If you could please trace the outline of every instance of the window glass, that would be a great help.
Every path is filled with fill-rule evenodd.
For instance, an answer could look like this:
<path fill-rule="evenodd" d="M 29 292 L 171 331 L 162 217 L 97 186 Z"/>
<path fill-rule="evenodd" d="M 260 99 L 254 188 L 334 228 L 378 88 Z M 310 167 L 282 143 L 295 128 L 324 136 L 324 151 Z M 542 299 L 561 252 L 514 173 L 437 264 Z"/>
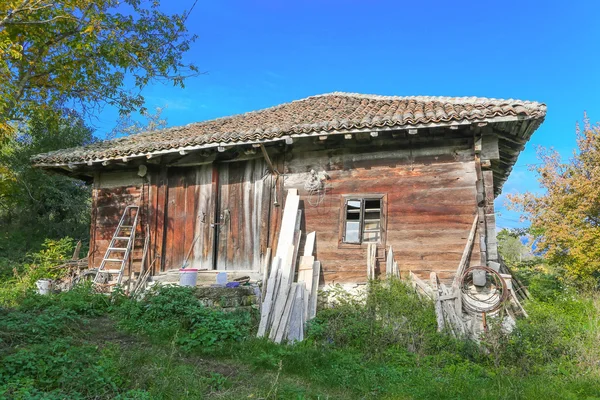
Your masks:
<path fill-rule="evenodd" d="M 365 199 L 350 199 L 346 201 L 345 224 L 345 230 L 343 240 L 347 243 L 378 242 L 381 240 L 382 216 L 381 212 L 382 204 L 382 199 L 363 198 Z"/>
<path fill-rule="evenodd" d="M 358 221 L 347 221 L 346 225 L 346 229 L 345 236 L 346 242 L 353 243 L 360 243 L 360 234 L 359 236 L 360 222 Z"/>

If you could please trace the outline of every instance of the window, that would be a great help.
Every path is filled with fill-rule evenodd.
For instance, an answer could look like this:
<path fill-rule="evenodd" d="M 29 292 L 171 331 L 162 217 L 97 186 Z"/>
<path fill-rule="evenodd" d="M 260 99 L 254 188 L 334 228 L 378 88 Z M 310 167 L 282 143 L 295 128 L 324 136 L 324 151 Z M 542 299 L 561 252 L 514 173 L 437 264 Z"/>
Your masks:
<path fill-rule="evenodd" d="M 341 242 L 348 244 L 377 243 L 383 243 L 385 204 L 383 195 L 363 195 L 361 196 L 348 196 L 344 197 L 343 214 L 342 235 Z"/>

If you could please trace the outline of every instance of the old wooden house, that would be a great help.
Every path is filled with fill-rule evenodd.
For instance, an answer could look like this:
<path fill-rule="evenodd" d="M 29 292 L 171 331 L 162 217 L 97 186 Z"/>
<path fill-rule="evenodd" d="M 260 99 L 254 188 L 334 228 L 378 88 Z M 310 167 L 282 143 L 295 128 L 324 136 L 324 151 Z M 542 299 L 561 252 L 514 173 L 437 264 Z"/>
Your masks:
<path fill-rule="evenodd" d="M 467 97 L 402 97 L 336 93 L 311 97 L 253 112 L 100 142 L 85 147 L 66 149 L 34 157 L 36 166 L 86 180 L 93 185 L 90 264 L 97 267 L 126 205 L 140 205 L 141 214 L 133 265 L 139 264 L 142 238 L 149 237 L 149 255 L 154 273 L 180 268 L 189 252 L 189 266 L 205 270 L 205 275 L 224 270 L 259 277 L 262 256 L 276 244 L 286 191 L 292 187 L 300 192 L 303 232 L 316 231 L 316 256 L 321 262 L 323 283 L 364 282 L 367 278 L 365 266 L 367 244 L 377 243 L 379 260 L 384 261 L 387 248 L 391 245 L 400 271 L 426 276 L 434 270 L 442 280 L 453 278 L 476 214 L 480 216 L 470 264 L 483 265 L 498 259 L 495 229 L 494 202 L 525 144 L 544 119 L 547 106 L 535 102 Z M 378 273 L 385 274 L 385 262 L 379 263 Z"/>

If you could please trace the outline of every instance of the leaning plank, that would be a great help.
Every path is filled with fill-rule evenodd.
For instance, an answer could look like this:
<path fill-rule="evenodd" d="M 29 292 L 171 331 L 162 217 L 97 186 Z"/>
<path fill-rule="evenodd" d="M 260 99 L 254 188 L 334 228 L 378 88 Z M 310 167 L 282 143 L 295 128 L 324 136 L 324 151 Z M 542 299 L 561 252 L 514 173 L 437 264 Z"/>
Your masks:
<path fill-rule="evenodd" d="M 290 315 L 288 331 L 287 338 L 291 343 L 303 340 L 303 334 L 304 326 L 303 328 L 304 314 L 304 297 L 305 289 L 302 285 L 298 284 L 296 288 Z"/>
<path fill-rule="evenodd" d="M 293 244 L 294 236 L 296 225 L 299 201 L 299 197 L 296 189 L 290 189 L 287 194 L 278 241 L 277 243 L 276 256 L 284 260 L 286 259 L 285 255 L 289 248 L 289 246 Z"/>
<path fill-rule="evenodd" d="M 276 258 L 273 263 L 273 264 L 267 285 L 267 288 L 261 308 L 261 318 L 257 335 L 259 337 L 263 337 L 267 331 L 269 318 L 271 311 L 273 303 L 273 299 L 276 287 L 277 276 L 280 270 L 280 259 Z"/>
<path fill-rule="evenodd" d="M 319 261 L 315 261 L 313 265 L 313 275 L 312 286 L 310 292 L 309 306 L 307 319 L 311 319 L 315 317 L 316 313 L 318 298 L 318 288 L 320 277 L 321 264 Z"/>
<path fill-rule="evenodd" d="M 441 294 L 439 289 L 438 282 L 437 274 L 434 272 L 430 272 L 430 284 L 432 288 L 434 296 L 435 302 L 435 309 L 436 317 L 438 328 L 438 332 L 442 331 L 445 327 L 444 323 L 444 319 L 442 305 L 442 301 L 440 298 Z"/>
<path fill-rule="evenodd" d="M 280 283 L 276 298 L 273 316 L 273 321 L 269 336 L 270 340 L 274 340 L 278 330 L 284 310 L 286 302 L 291 286 L 293 278 L 292 271 L 292 267 L 294 251 L 294 246 L 289 246 L 287 253 L 287 257 L 281 268 L 282 272 Z"/>
<path fill-rule="evenodd" d="M 285 301 L 285 306 L 274 336 L 273 339 L 275 343 L 280 343 L 283 339 L 289 323 L 292 307 L 295 300 L 296 294 L 299 284 L 297 283 L 292 283 L 290 290 L 288 291 L 288 295 Z M 272 333 L 275 329 L 275 325 L 272 329 Z"/>
<path fill-rule="evenodd" d="M 466 329 L 462 320 L 462 308 L 461 312 L 457 312 L 454 304 L 457 298 L 460 302 L 460 296 L 456 296 L 454 289 L 450 289 L 441 283 L 442 295 L 447 297 L 451 300 L 442 301 L 443 307 L 449 323 L 452 327 L 455 335 L 456 336 L 466 335 Z"/>
<path fill-rule="evenodd" d="M 395 276 L 395 271 L 393 270 L 394 262 L 394 255 L 393 250 L 391 244 L 390 246 L 387 254 L 386 261 L 386 275 L 388 278 L 392 276 Z"/>
<path fill-rule="evenodd" d="M 376 253 L 377 249 L 376 244 L 372 243 L 368 243 L 367 254 L 367 271 L 368 279 L 374 279 L 375 277 L 376 261 Z"/>
<path fill-rule="evenodd" d="M 312 256 L 314 251 L 314 247 L 316 238 L 316 232 L 311 232 L 307 234 L 304 249 L 303 255 L 306 256 Z"/>
<path fill-rule="evenodd" d="M 262 282 L 261 299 L 265 299 L 264 298 L 266 291 L 269 275 L 269 269 L 271 258 L 271 248 L 267 248 L 266 253 L 265 253 L 262 265 L 262 269 L 263 277 Z"/>
<path fill-rule="evenodd" d="M 417 276 L 411 272 L 409 272 L 409 279 L 413 282 L 414 282 L 416 286 L 420 288 L 422 292 L 432 299 L 434 298 L 434 296 L 430 287 L 423 281 Z"/>
<path fill-rule="evenodd" d="M 457 270 L 455 277 L 454 282 L 458 284 L 466 267 L 470 255 L 472 250 L 475 233 L 477 228 L 478 218 L 478 214 L 475 214 L 474 222 L 473 222 L 468 238 L 467 243 L 465 247 L 460 261 Z"/>
<path fill-rule="evenodd" d="M 309 293 L 312 289 L 313 274 L 314 256 L 301 256 L 300 258 L 298 276 L 298 283 L 302 283 L 303 288 L 305 288 Z M 305 296 L 305 315 L 308 315 L 309 296 Z"/>

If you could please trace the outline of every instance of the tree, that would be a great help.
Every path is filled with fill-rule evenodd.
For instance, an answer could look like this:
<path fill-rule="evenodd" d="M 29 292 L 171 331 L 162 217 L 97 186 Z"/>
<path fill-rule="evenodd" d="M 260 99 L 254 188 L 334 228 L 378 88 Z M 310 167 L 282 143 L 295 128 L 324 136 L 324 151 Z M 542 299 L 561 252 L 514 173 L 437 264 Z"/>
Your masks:
<path fill-rule="evenodd" d="M 499 251 L 503 259 L 508 265 L 512 267 L 525 260 L 528 260 L 532 258 L 530 247 L 526 246 L 521 240 L 522 234 L 519 230 L 511 230 L 504 228 L 498 232 L 497 236 Z"/>
<path fill-rule="evenodd" d="M 10 137 L 0 151 L 0 257 L 14 258 L 36 248 L 47 238 L 56 239 L 68 236 L 78 239 L 85 239 L 89 236 L 90 188 L 80 181 L 56 174 L 46 174 L 31 166 L 29 159 L 32 155 L 62 148 L 90 144 L 96 140 L 91 129 L 76 112 L 65 110 L 54 113 L 61 116 L 59 124 L 50 123 L 40 115 L 34 115 L 26 125 L 21 126 L 18 134 Z"/>
<path fill-rule="evenodd" d="M 86 114 L 105 104 L 115 106 L 124 114 L 143 108 L 144 99 L 140 92 L 149 82 L 164 81 L 183 86 L 184 80 L 198 72 L 196 66 L 183 62 L 183 56 L 196 37 L 188 35 L 185 23 L 188 13 L 168 15 L 159 10 L 160 0 L 145 2 L 133 0 L 5 0 L 0 3 L 0 138 L 15 130 L 15 121 L 22 121 L 43 110 L 49 112 L 66 107 L 76 107 Z"/>
<path fill-rule="evenodd" d="M 111 139 L 122 136 L 132 135 L 144 132 L 150 132 L 160 130 L 167 127 L 167 120 L 162 117 L 163 108 L 156 106 L 154 114 L 144 109 L 140 114 L 144 121 L 144 122 L 132 118 L 131 114 L 121 115 L 120 119 L 117 121 L 117 125 L 106 135 L 106 139 Z"/>
<path fill-rule="evenodd" d="M 508 196 L 513 208 L 524 213 L 523 217 L 531 223 L 530 231 L 536 240 L 536 250 L 544 255 L 549 263 L 565 269 L 569 276 L 580 282 L 597 282 L 600 275 L 600 125 L 591 125 L 585 116 L 583 129 L 577 128 L 577 149 L 569 162 L 563 163 L 559 154 L 551 149 L 538 148 L 538 157 L 542 163 L 532 168 L 537 174 L 543 192 L 539 194 L 528 192 L 520 195 Z"/>

